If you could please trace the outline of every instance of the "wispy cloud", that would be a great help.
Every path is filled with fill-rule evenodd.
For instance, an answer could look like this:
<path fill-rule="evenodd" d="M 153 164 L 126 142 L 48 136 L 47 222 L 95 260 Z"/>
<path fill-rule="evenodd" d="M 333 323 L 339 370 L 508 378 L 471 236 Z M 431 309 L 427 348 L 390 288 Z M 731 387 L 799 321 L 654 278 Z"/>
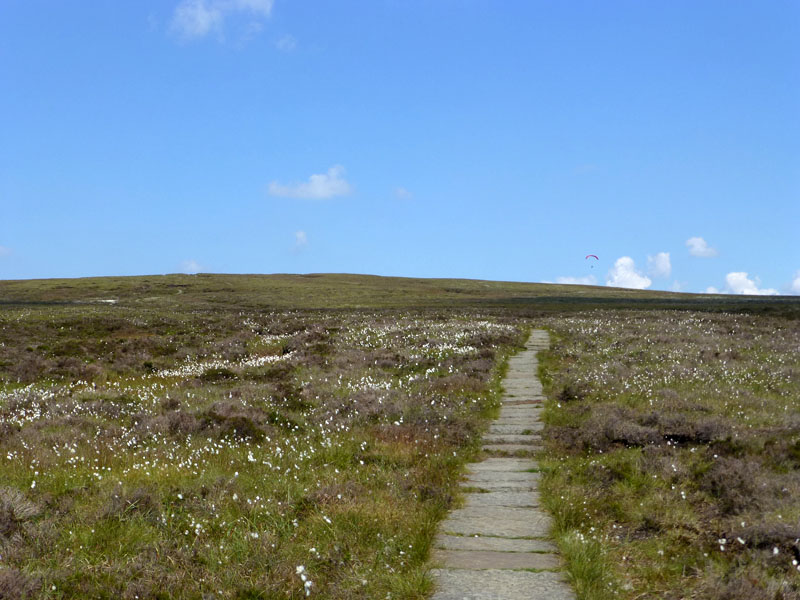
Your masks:
<path fill-rule="evenodd" d="M 671 274 L 671 265 L 670 254 L 667 252 L 661 252 L 653 256 L 648 256 L 647 260 L 648 266 L 648 272 L 652 277 L 668 278 Z"/>
<path fill-rule="evenodd" d="M 585 175 L 590 174 L 597 173 L 602 169 L 596 164 L 591 163 L 587 163 L 576 166 L 573 170 L 575 174 L 580 175 Z"/>
<path fill-rule="evenodd" d="M 284 185 L 274 181 L 269 184 L 269 194 L 274 196 L 307 199 L 326 199 L 349 194 L 352 190 L 351 186 L 344 178 L 345 168 L 339 165 L 335 165 L 324 174 L 314 174 L 310 176 L 308 182 Z"/>
<path fill-rule="evenodd" d="M 305 249 L 308 245 L 308 237 L 305 231 L 299 230 L 294 233 L 295 241 L 293 247 L 293 252 L 298 253 Z"/>
<path fill-rule="evenodd" d="M 693 256 L 706 258 L 718 256 L 717 250 L 709 246 L 705 240 L 701 237 L 693 237 L 686 240 L 686 245 L 689 249 L 689 253 Z"/>
<path fill-rule="evenodd" d="M 397 199 L 404 200 L 408 200 L 413 198 L 413 194 L 409 190 L 404 187 L 398 187 L 394 189 L 394 194 Z"/>
<path fill-rule="evenodd" d="M 276 48 L 282 52 L 288 53 L 294 51 L 297 46 L 297 40 L 291 35 L 287 34 L 278 39 L 275 43 Z"/>
<path fill-rule="evenodd" d="M 624 256 L 617 259 L 614 265 L 607 275 L 606 285 L 612 287 L 619 287 L 635 289 L 644 289 L 649 287 L 652 282 L 650 278 L 637 271 L 635 265 L 634 260 L 630 257 Z"/>
<path fill-rule="evenodd" d="M 791 293 L 800 295 L 800 269 L 795 274 L 794 278 L 789 288 Z"/>
<path fill-rule="evenodd" d="M 196 274 L 202 271 L 203 267 L 194 259 L 189 259 L 181 262 L 180 267 L 180 272 L 186 274 Z"/>
<path fill-rule="evenodd" d="M 582 277 L 577 277 L 565 276 L 556 278 L 556 283 L 560 284 L 581 285 L 595 285 L 597 282 L 596 278 L 592 275 Z"/>
<path fill-rule="evenodd" d="M 731 272 L 726 275 L 726 291 L 733 294 L 756 295 L 778 295 L 778 290 L 771 288 L 759 288 L 760 281 L 757 277 L 750 279 L 747 272 Z"/>
<path fill-rule="evenodd" d="M 270 16 L 274 0 L 182 0 L 174 10 L 171 26 L 172 30 L 184 39 L 196 39 L 201 38 L 212 32 L 220 33 L 226 19 L 233 15 L 245 16 L 249 19 L 248 28 L 252 32 L 254 25 L 260 25 L 259 20 Z"/>

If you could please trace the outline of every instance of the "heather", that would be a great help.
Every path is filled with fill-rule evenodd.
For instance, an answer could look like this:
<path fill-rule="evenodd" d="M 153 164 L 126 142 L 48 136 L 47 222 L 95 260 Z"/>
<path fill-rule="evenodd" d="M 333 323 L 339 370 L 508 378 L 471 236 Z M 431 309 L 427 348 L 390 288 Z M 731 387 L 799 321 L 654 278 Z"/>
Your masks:
<path fill-rule="evenodd" d="M 581 598 L 711 598 L 771 600 L 800 597 L 800 357 L 800 321 L 743 314 L 649 311 L 593 311 L 545 321 L 553 333 L 553 344 L 544 362 L 543 376 L 550 401 L 547 415 L 545 477 L 547 504 L 556 518 L 556 535 L 567 558 Z"/>
<path fill-rule="evenodd" d="M 167 310 L 108 305 L 11 306 L 0 314 L 0 598 L 422 598 L 431 589 L 425 563 L 436 524 L 452 503 L 462 463 L 476 452 L 480 433 L 496 403 L 501 360 L 525 338 L 519 320 L 467 311 L 283 311 L 229 307 Z"/>
<path fill-rule="evenodd" d="M 540 357 L 547 397 L 541 498 L 554 517 L 554 532 L 570 578 L 580 598 L 797 598 L 800 535 L 799 306 L 797 298 L 713 297 L 599 288 L 458 280 L 424 280 L 343 275 L 273 276 L 168 276 L 0 282 L 0 598 L 422 598 L 430 596 L 429 547 L 439 521 L 460 502 L 458 486 L 466 460 L 480 457 L 480 435 L 497 408 L 504 362 L 533 327 L 550 329 L 553 348 Z"/>

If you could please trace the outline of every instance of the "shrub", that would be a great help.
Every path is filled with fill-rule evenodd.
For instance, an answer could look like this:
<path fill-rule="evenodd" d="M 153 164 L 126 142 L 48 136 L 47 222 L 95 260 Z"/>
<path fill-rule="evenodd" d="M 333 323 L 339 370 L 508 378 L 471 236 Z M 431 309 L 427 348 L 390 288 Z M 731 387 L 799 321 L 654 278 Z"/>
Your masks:
<path fill-rule="evenodd" d="M 0 567 L 0 600 L 26 600 L 33 597 L 41 588 L 41 582 L 39 578 L 34 576 L 24 574 L 15 568 Z"/>
<path fill-rule="evenodd" d="M 223 367 L 213 367 L 205 370 L 200 376 L 200 380 L 206 383 L 212 383 L 222 381 L 237 379 L 237 374 L 229 368 Z"/>

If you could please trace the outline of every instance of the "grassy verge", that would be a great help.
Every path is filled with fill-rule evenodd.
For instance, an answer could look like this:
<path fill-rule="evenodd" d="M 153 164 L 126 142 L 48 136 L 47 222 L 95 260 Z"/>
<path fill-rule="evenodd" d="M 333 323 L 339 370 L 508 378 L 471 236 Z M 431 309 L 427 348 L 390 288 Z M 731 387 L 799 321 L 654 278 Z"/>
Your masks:
<path fill-rule="evenodd" d="M 524 335 L 514 318 L 484 317 L 471 311 L 423 312 L 205 310 L 156 309 L 92 306 L 6 308 L 0 318 L 0 598 L 424 598 L 430 590 L 426 561 L 435 526 L 451 505 L 464 459 L 477 453 L 479 433 L 497 402 L 502 361 Z"/>
<path fill-rule="evenodd" d="M 744 315 L 653 312 L 596 312 L 546 321 L 554 335 L 551 350 L 542 357 L 542 376 L 549 399 L 545 417 L 548 424 L 542 498 L 555 517 L 555 533 L 580 599 L 630 598 L 785 599 L 800 597 L 800 360 L 800 325 L 797 321 Z"/>

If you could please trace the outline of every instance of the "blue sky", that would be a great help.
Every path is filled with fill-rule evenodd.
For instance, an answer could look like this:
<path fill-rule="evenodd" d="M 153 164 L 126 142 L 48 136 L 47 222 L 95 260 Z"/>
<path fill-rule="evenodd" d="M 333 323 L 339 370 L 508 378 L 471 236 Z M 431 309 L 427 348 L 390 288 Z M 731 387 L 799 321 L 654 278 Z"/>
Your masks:
<path fill-rule="evenodd" d="M 193 272 L 267 273 L 344 272 L 421 277 L 458 277 L 523 281 L 566 281 L 678 290 L 800 294 L 800 2 L 675 1 L 387 0 L 325 2 L 249 0 L 47 2 L 8 0 L 0 8 L 0 279 Z"/>

